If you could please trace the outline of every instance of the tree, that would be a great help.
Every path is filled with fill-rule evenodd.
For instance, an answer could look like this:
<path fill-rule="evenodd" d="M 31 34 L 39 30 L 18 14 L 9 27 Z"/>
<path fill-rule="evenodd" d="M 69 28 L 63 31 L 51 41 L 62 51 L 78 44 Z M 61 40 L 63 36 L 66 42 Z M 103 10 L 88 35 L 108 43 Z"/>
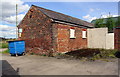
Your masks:
<path fill-rule="evenodd" d="M 105 20 L 101 18 L 100 19 L 96 19 L 95 26 L 96 28 L 105 27 L 103 21 Z"/>
<path fill-rule="evenodd" d="M 109 14 L 108 18 L 104 18 L 96 19 L 95 24 L 94 24 L 96 28 L 107 27 L 108 27 L 108 31 L 111 32 L 114 30 L 112 29 L 118 25 L 120 26 L 120 16 L 119 16 L 116 22 L 115 19 L 110 15 Z"/>
<path fill-rule="evenodd" d="M 120 26 L 120 15 L 117 19 L 116 23 L 115 21 L 116 26 Z"/>
<path fill-rule="evenodd" d="M 116 26 L 115 21 L 112 17 L 108 17 L 106 23 L 106 27 L 108 27 L 108 31 L 112 32 L 114 27 Z"/>

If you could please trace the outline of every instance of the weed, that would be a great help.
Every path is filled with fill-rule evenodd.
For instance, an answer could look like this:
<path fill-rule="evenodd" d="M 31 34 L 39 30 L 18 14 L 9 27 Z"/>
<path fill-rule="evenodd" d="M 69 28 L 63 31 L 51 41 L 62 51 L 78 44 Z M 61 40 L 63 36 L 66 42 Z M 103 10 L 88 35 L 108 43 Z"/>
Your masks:
<path fill-rule="evenodd" d="M 48 56 L 45 54 L 41 55 L 44 56 Z"/>
<path fill-rule="evenodd" d="M 34 55 L 34 53 L 30 53 L 30 55 Z"/>

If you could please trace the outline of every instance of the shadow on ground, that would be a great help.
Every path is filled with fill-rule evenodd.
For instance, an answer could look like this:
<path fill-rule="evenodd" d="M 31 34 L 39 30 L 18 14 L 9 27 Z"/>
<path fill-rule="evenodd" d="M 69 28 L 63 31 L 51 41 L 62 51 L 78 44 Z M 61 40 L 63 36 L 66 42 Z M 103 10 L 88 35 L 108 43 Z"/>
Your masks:
<path fill-rule="evenodd" d="M 120 58 L 120 51 L 119 51 L 115 53 L 115 56 L 118 58 Z"/>
<path fill-rule="evenodd" d="M 16 71 L 14 68 L 7 62 L 9 61 L 3 60 L 2 61 L 2 77 L 20 77 L 19 74 L 19 69 L 18 67 Z"/>

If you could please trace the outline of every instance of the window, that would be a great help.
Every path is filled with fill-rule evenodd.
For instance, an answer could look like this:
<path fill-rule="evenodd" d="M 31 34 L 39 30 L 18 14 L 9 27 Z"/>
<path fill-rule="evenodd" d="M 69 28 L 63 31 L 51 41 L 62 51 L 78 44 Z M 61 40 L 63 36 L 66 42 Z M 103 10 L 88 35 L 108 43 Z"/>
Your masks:
<path fill-rule="evenodd" d="M 74 29 L 70 29 L 70 38 L 76 38 L 75 35 L 75 30 Z"/>
<path fill-rule="evenodd" d="M 20 27 L 19 32 L 20 33 L 22 33 L 22 29 Z"/>
<path fill-rule="evenodd" d="M 86 33 L 86 31 L 82 31 L 82 38 L 87 38 Z"/>
<path fill-rule="evenodd" d="M 21 37 L 22 29 L 20 27 L 18 30 L 18 37 Z"/>
<path fill-rule="evenodd" d="M 18 37 L 21 37 L 21 33 L 18 33 Z"/>

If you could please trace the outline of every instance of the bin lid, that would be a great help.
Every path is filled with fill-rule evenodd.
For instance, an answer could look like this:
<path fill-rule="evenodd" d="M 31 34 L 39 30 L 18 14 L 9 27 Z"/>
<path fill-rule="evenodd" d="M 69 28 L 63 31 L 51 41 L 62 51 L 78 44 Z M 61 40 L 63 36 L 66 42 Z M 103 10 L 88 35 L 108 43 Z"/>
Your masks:
<path fill-rule="evenodd" d="M 23 40 L 12 40 L 10 41 L 6 41 L 8 42 L 12 42 L 21 41 L 25 41 Z"/>

